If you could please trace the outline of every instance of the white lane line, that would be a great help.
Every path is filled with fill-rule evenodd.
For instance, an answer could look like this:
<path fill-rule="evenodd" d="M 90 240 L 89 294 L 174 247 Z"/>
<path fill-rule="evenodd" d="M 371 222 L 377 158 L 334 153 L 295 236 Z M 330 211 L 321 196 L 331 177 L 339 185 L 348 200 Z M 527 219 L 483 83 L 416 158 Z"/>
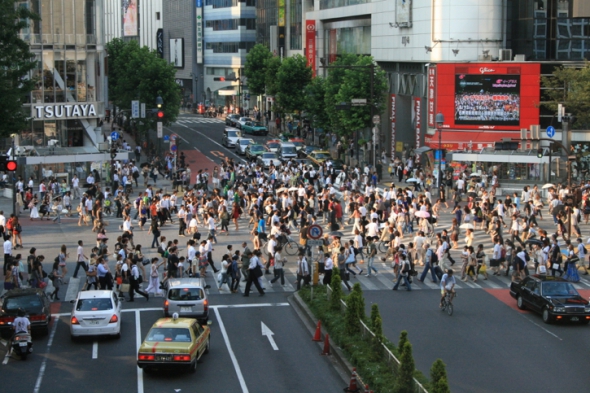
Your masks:
<path fill-rule="evenodd" d="M 59 324 L 59 319 L 55 317 L 53 326 L 48 340 L 47 347 L 48 348 L 41 365 L 34 389 L 34 393 L 38 393 L 40 391 L 41 385 L 43 379 L 50 350 L 54 337 L 56 333 L 58 322 Z"/>
<path fill-rule="evenodd" d="M 141 324 L 140 311 L 135 309 L 136 332 L 136 354 L 138 353 L 142 342 L 141 333 Z M 140 367 L 136 366 L 137 370 L 137 393 L 144 393 L 143 375 L 143 371 Z"/>
<path fill-rule="evenodd" d="M 553 336 L 559 340 L 562 341 L 564 340 L 558 336 L 530 319 L 523 314 L 519 314 L 523 317 L 528 321 L 545 331 L 547 333 Z"/>
<path fill-rule="evenodd" d="M 98 357 L 98 342 L 96 341 L 93 342 L 92 353 L 92 359 L 97 359 Z"/>
<path fill-rule="evenodd" d="M 245 162 L 246 161 L 234 152 L 231 151 L 224 146 L 200 132 L 185 125 L 181 124 L 179 124 L 179 125 L 188 129 L 196 133 L 209 140 L 221 148 L 228 153 L 234 156 L 239 160 L 243 162 Z M 183 140 L 188 143 L 186 140 L 179 135 Z M 200 150 L 195 147 L 196 150 L 200 151 Z"/>
<path fill-rule="evenodd" d="M 219 312 L 217 308 L 213 308 L 217 319 L 227 348 L 239 381 L 243 393 L 247 393 L 249 392 L 247 387 L 239 365 L 236 358 L 231 346 L 229 339 Z"/>

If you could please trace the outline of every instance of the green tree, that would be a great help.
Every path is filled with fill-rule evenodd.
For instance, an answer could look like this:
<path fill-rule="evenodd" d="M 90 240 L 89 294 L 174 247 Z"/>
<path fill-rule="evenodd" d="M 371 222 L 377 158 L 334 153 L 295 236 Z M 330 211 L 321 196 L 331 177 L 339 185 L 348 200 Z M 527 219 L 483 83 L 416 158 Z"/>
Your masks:
<path fill-rule="evenodd" d="M 588 127 L 590 124 L 590 69 L 588 61 L 582 69 L 559 67 L 553 72 L 552 76 L 542 77 L 543 97 L 542 106 L 548 109 L 554 113 L 557 113 L 558 104 L 563 104 L 567 113 L 572 113 L 577 119 L 573 126 L 576 127 Z"/>
<path fill-rule="evenodd" d="M 407 330 L 406 332 L 405 330 L 400 333 L 400 338 L 397 347 L 399 356 L 401 354 L 401 350 L 407 341 L 408 343 L 409 341 L 407 336 L 408 336 Z"/>
<path fill-rule="evenodd" d="M 413 377 L 415 369 L 415 365 L 412 352 L 412 346 L 409 342 L 405 342 L 400 349 L 401 352 L 400 357 L 400 366 L 398 374 L 396 380 L 395 393 L 414 393 L 414 384 Z"/>
<path fill-rule="evenodd" d="M 29 22 L 33 20 L 39 20 L 39 16 L 22 6 L 20 1 L 10 0 L 0 0 L 0 117 L 2 121 L 0 128 L 0 136 L 5 137 L 27 128 L 30 115 L 22 109 L 26 98 L 34 88 L 37 81 L 30 78 L 29 74 L 36 66 L 35 56 L 31 53 L 28 43 L 20 38 L 19 33 L 29 26 Z"/>
<path fill-rule="evenodd" d="M 248 52 L 244 68 L 244 74 L 248 79 L 248 89 L 252 95 L 261 95 L 265 93 L 266 81 L 266 75 L 267 61 L 274 56 L 265 45 L 257 44 Z"/>
<path fill-rule="evenodd" d="M 344 53 L 333 62 L 328 69 L 328 73 L 326 78 L 325 95 L 325 110 L 330 122 L 331 128 L 338 132 L 342 132 L 340 126 L 340 111 L 334 107 L 338 104 L 337 97 L 340 87 L 344 81 L 344 78 L 346 69 L 341 67 L 355 64 L 359 56 L 352 54 Z"/>
<path fill-rule="evenodd" d="M 330 119 L 326 110 L 326 104 L 325 99 L 327 80 L 321 77 L 316 77 L 306 86 L 305 93 L 306 95 L 305 108 L 304 108 L 309 120 L 311 121 L 314 127 L 326 130 L 330 129 Z"/>
<path fill-rule="evenodd" d="M 431 393 L 451 393 L 448 385 L 447 378 L 446 368 L 444 363 L 441 359 L 437 359 L 433 364 L 430 370 L 431 388 Z"/>
<path fill-rule="evenodd" d="M 145 103 L 147 108 L 155 108 L 156 97 L 160 96 L 164 103 L 163 108 L 165 116 L 164 123 L 168 124 L 175 121 L 179 112 L 181 96 L 180 88 L 175 81 L 176 71 L 173 65 L 158 57 L 155 51 L 151 50 L 146 46 L 140 47 L 136 41 L 125 42 L 120 39 L 115 39 L 107 44 L 106 48 L 109 54 L 109 95 L 114 104 L 121 109 L 130 109 L 132 100 L 139 100 Z M 149 123 L 156 122 L 153 118 L 145 120 Z"/>
<path fill-rule="evenodd" d="M 312 70 L 307 64 L 307 59 L 299 54 L 284 59 L 280 67 L 276 76 L 277 82 L 277 91 L 276 98 L 279 106 L 285 111 L 289 113 L 300 112 L 304 109 L 307 97 L 305 88 L 311 82 L 312 76 Z"/>
<path fill-rule="evenodd" d="M 342 289 L 341 282 L 341 278 L 338 269 L 334 269 L 333 272 L 330 285 L 332 290 L 330 301 L 330 307 L 333 311 L 340 312 L 341 310 Z"/>
<path fill-rule="evenodd" d="M 382 319 L 380 315 L 378 304 L 374 303 L 371 307 L 371 331 L 375 334 L 374 341 L 375 348 L 380 350 L 382 339 L 383 341 Z M 381 351 L 377 352 L 381 354 Z"/>
<path fill-rule="evenodd" d="M 278 92 L 278 88 L 277 75 L 281 66 L 281 62 L 280 58 L 276 56 L 272 56 L 265 61 L 266 67 L 265 81 L 266 89 L 266 94 L 271 96 L 275 96 Z"/>
<path fill-rule="evenodd" d="M 356 68 L 346 69 L 338 93 L 335 97 L 336 102 L 344 102 L 349 103 L 354 99 L 367 98 L 367 106 L 360 106 L 352 107 L 348 110 L 338 112 L 342 132 L 347 133 L 372 126 L 371 110 L 371 105 L 374 107 L 373 114 L 378 114 L 383 112 L 387 103 L 386 99 L 386 95 L 388 91 L 388 83 L 385 73 L 374 61 L 373 57 L 369 56 L 360 56 L 354 64 Z M 371 98 L 371 71 L 374 71 L 373 82 L 373 95 Z"/>
<path fill-rule="evenodd" d="M 362 294 L 362 290 L 359 283 L 355 283 L 353 287 L 351 292 L 346 299 L 346 304 L 347 306 L 345 314 L 346 327 L 348 334 L 354 334 L 359 333 L 361 328 L 360 321 L 365 319 L 364 308 L 364 298 Z"/>

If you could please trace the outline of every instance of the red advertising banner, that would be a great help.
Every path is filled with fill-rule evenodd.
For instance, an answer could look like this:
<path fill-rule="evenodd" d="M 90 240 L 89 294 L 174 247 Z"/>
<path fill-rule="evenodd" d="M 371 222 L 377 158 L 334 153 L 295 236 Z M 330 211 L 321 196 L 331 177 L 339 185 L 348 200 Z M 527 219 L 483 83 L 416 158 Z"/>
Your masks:
<path fill-rule="evenodd" d="M 428 68 L 428 126 L 431 128 L 435 128 L 436 100 L 436 76 L 437 68 L 432 66 Z"/>
<path fill-rule="evenodd" d="M 316 59 L 315 53 L 316 49 L 315 43 L 316 35 L 316 25 L 315 20 L 306 20 L 306 52 L 307 64 L 312 70 L 312 77 L 316 77 L 316 63 L 315 59 Z"/>
<path fill-rule="evenodd" d="M 395 156 L 396 148 L 396 95 L 391 93 L 390 98 L 390 103 L 391 107 L 390 111 L 391 129 L 391 156 L 392 160 Z"/>
<path fill-rule="evenodd" d="M 421 117 L 422 113 L 421 104 L 421 97 L 412 97 L 413 101 L 412 110 L 412 122 L 415 132 L 415 149 L 421 148 L 421 127 L 422 121 Z M 416 163 L 420 162 L 420 155 L 416 155 Z"/>

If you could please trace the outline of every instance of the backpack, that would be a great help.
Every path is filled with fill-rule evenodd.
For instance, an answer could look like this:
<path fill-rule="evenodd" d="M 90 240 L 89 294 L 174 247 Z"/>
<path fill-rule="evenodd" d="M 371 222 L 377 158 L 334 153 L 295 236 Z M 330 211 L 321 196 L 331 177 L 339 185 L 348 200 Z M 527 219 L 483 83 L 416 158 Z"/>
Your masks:
<path fill-rule="evenodd" d="M 431 250 L 431 261 L 430 259 L 431 266 L 439 262 L 438 256 L 437 253 Z"/>

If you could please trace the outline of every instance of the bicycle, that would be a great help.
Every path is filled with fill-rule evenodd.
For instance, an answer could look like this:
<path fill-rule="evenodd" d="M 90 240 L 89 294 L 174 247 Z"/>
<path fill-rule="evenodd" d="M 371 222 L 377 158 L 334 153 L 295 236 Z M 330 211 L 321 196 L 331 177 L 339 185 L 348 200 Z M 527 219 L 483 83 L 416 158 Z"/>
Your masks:
<path fill-rule="evenodd" d="M 286 254 L 292 256 L 297 254 L 299 250 L 299 244 L 297 243 L 288 236 L 287 235 L 287 239 L 282 241 L 277 242 L 277 245 L 282 247 L 283 250 L 285 250 Z M 262 245 L 261 244 L 261 248 L 266 256 L 270 256 L 268 253 L 268 246 L 267 248 L 268 241 L 264 241 Z"/>
<path fill-rule="evenodd" d="M 444 297 L 442 302 L 443 308 L 442 306 L 441 311 L 446 311 L 450 317 L 453 313 L 453 307 L 452 300 L 454 297 L 452 293 L 448 292 L 447 292 Z"/>

